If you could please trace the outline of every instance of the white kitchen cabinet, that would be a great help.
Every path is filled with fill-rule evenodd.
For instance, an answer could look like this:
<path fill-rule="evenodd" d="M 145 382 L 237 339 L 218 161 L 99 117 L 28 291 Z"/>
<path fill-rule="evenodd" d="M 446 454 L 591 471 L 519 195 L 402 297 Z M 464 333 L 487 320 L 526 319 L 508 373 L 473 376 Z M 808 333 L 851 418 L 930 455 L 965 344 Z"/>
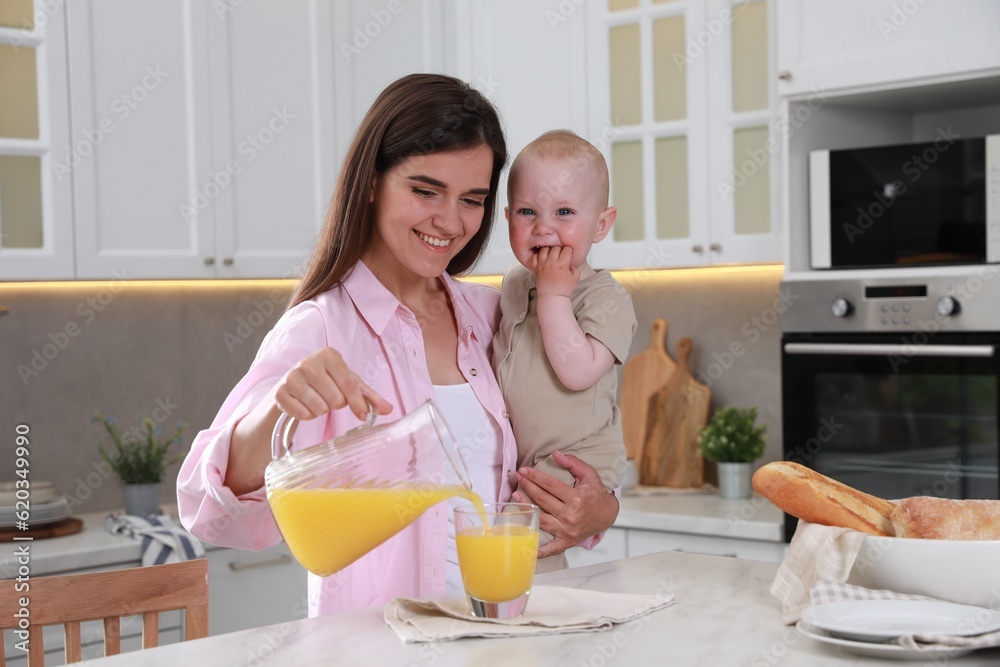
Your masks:
<path fill-rule="evenodd" d="M 449 17 L 455 24 L 453 52 L 449 58 L 454 74 L 479 90 L 497 106 L 504 128 L 511 162 L 523 147 L 543 133 L 555 129 L 568 129 L 595 143 L 600 142 L 600 135 L 591 135 L 587 120 L 588 59 L 585 6 L 567 2 L 558 5 L 528 0 L 465 0 L 452 4 Z M 481 274 L 500 274 L 516 262 L 510 249 L 507 223 L 502 213 L 507 201 L 505 170 L 500 183 L 494 232 L 485 256 L 475 270 Z"/>
<path fill-rule="evenodd" d="M 210 76 L 206 4 L 199 2 L 153 1 L 140 5 L 120 0 L 68 3 L 69 73 L 72 135 L 75 153 L 72 166 L 78 278 L 214 277 L 215 269 L 206 262 L 214 257 L 215 216 L 212 206 L 186 220 L 182 207 L 194 205 L 193 194 L 209 180 L 212 167 Z"/>
<path fill-rule="evenodd" d="M 814 91 L 832 92 L 865 87 L 910 85 L 943 77 L 967 77 L 981 71 L 1000 67 L 1000 5 L 992 0 L 970 0 L 958 4 L 929 2 L 925 0 L 826 0 L 775 0 L 777 7 L 779 91 L 780 95 L 806 95 Z"/>
<path fill-rule="evenodd" d="M 566 554 L 569 567 L 577 567 L 623 559 L 627 557 L 627 529 L 613 527 L 608 529 L 600 542 L 591 550 L 578 547 L 568 550 Z"/>
<path fill-rule="evenodd" d="M 729 538 L 712 536 L 629 529 L 627 537 L 627 552 L 630 557 L 665 551 L 680 551 L 710 555 L 779 562 L 783 559 L 787 545 L 783 543 Z"/>
<path fill-rule="evenodd" d="M 781 258 L 778 200 L 779 146 L 774 111 L 778 106 L 774 81 L 774 9 L 768 0 L 747 3 L 728 0 L 701 2 L 588 3 L 588 64 L 590 79 L 588 108 L 590 135 L 599 137 L 611 170 L 613 203 L 618 209 L 618 220 L 611 236 L 593 248 L 594 264 L 619 268 L 653 268 L 775 261 Z"/>
<path fill-rule="evenodd" d="M 70 81 L 73 143 L 80 155 L 73 169 L 78 278 L 288 277 L 297 275 L 320 225 L 334 180 L 332 66 L 328 3 L 209 2 L 205 0 L 161 1 L 141 5 L 120 1 L 72 3 L 69 7 Z"/>
<path fill-rule="evenodd" d="M 680 551 L 710 555 L 779 562 L 783 559 L 788 544 L 780 542 L 731 538 L 712 535 L 700 535 L 667 531 L 612 527 L 598 545 L 592 550 L 577 548 L 567 551 L 567 558 L 570 567 L 589 565 L 665 551 Z"/>
<path fill-rule="evenodd" d="M 18 16 L 15 5 L 8 9 L 0 21 L 0 68 L 5 89 L 0 92 L 0 103 L 4 108 L 0 122 L 0 280 L 35 279 L 69 279 L 75 274 L 72 217 L 72 182 L 60 168 L 71 152 L 68 112 L 65 3 L 48 3 L 44 12 L 38 7 L 30 16 Z"/>
<path fill-rule="evenodd" d="M 296 562 L 285 545 L 281 544 L 258 553 L 229 549 L 212 550 L 207 553 L 209 568 L 209 631 L 212 635 L 275 624 L 306 617 L 308 610 L 306 571 Z"/>

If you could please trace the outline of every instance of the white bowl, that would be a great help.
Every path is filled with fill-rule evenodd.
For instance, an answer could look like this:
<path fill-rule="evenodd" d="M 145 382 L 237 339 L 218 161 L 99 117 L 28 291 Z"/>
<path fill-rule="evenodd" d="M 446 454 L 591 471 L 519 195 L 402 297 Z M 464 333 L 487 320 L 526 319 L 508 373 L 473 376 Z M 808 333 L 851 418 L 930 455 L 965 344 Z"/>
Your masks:
<path fill-rule="evenodd" d="M 53 483 L 48 481 L 37 481 L 29 480 L 29 497 L 31 502 L 36 504 L 47 503 L 53 501 L 56 495 Z M 0 506 L 9 507 L 14 507 L 18 499 L 18 493 L 17 482 L 13 481 L 7 481 L 5 482 L 0 482 Z"/>
<path fill-rule="evenodd" d="M 874 589 L 884 589 L 902 593 L 926 595 L 937 599 L 1000 610 L 1000 541 L 975 541 L 923 539 L 865 536 L 861 549 L 846 583 Z"/>

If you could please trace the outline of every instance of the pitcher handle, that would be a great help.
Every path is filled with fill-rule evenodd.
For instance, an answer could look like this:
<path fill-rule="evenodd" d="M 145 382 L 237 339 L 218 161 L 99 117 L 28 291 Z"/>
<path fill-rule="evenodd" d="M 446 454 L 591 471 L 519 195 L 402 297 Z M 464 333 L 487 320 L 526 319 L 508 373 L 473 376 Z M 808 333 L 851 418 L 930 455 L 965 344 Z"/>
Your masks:
<path fill-rule="evenodd" d="M 290 453 L 291 439 L 291 432 L 299 420 L 289 414 L 282 412 L 276 422 L 272 436 L 272 458 L 276 460 Z M 377 412 L 375 406 L 368 400 L 369 413 L 367 419 L 364 423 L 348 431 L 350 433 L 360 429 L 372 426 L 377 418 Z"/>

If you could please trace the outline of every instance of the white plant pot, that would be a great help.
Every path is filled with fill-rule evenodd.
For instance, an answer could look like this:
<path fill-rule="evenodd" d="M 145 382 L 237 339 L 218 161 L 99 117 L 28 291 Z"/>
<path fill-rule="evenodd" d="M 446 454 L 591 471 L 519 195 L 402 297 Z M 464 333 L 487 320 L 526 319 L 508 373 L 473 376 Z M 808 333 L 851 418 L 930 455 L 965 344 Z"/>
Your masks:
<path fill-rule="evenodd" d="M 719 462 L 717 466 L 718 470 L 719 494 L 722 499 L 747 499 L 751 497 L 752 490 L 751 483 L 752 463 L 748 462 L 743 463 Z"/>
<path fill-rule="evenodd" d="M 146 518 L 151 514 L 160 514 L 159 500 L 161 483 L 153 483 L 151 484 L 123 484 L 125 514 Z"/>

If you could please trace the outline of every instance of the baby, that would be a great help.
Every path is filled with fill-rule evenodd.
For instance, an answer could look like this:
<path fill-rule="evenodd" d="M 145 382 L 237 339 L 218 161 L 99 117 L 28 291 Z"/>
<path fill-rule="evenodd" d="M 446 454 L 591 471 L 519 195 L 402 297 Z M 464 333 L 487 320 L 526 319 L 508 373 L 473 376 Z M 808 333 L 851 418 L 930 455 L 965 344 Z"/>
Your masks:
<path fill-rule="evenodd" d="M 493 342 L 493 366 L 502 388 L 518 449 L 518 466 L 531 466 L 573 485 L 573 475 L 553 460 L 553 451 L 575 455 L 596 469 L 609 491 L 622 483 L 625 461 L 620 412 L 616 404 L 617 374 L 613 366 L 626 360 L 637 325 L 629 293 L 605 270 L 596 271 L 586 262 L 591 245 L 604 239 L 614 224 L 617 209 L 608 206 L 609 176 L 603 156 L 595 147 L 570 131 L 558 130 L 543 134 L 523 149 L 512 163 L 508 180 L 508 205 L 505 209 L 511 246 L 518 262 L 503 277 L 501 304 L 502 320 Z M 539 572 L 566 566 L 562 555 L 539 560 Z M 540 544 L 551 540 L 551 535 L 541 534 Z"/>

